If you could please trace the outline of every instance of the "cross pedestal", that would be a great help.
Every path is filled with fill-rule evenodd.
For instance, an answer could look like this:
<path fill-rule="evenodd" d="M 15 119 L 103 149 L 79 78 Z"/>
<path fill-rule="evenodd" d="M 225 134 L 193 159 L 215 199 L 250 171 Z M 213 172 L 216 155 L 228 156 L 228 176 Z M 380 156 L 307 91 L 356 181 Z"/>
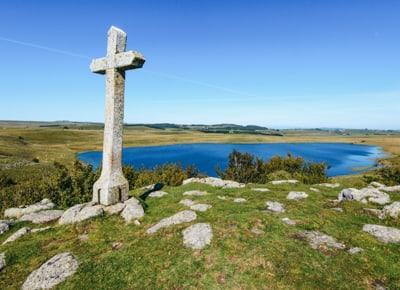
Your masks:
<path fill-rule="evenodd" d="M 105 118 L 103 149 L 102 169 L 100 178 L 95 183 L 93 187 L 93 201 L 105 205 L 109 205 L 124 201 L 128 198 L 129 187 L 128 182 L 124 176 L 122 170 L 122 164 L 121 160 L 122 154 L 122 139 L 124 107 L 125 71 L 142 67 L 145 61 L 143 57 L 140 53 L 132 51 L 125 51 L 127 38 L 126 33 L 119 29 L 112 26 L 108 32 L 107 57 L 91 60 L 90 68 L 93 73 L 106 74 L 106 85 Z"/>

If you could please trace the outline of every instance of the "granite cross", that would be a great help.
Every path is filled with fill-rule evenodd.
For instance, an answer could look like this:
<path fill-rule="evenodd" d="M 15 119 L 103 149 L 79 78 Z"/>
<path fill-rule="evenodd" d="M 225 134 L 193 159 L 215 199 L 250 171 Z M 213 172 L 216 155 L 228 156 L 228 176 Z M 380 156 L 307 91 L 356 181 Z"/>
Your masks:
<path fill-rule="evenodd" d="M 125 32 L 117 28 L 112 26 L 108 32 L 107 57 L 95 59 L 90 63 L 90 68 L 92 72 L 106 75 L 105 119 L 103 149 L 102 169 L 100 178 L 95 183 L 93 187 L 93 201 L 105 205 L 111 205 L 128 199 L 129 184 L 123 174 L 121 161 L 122 153 L 122 138 L 124 107 L 125 71 L 142 67 L 145 61 L 143 57 L 140 53 L 132 51 L 125 51 L 127 37 Z"/>

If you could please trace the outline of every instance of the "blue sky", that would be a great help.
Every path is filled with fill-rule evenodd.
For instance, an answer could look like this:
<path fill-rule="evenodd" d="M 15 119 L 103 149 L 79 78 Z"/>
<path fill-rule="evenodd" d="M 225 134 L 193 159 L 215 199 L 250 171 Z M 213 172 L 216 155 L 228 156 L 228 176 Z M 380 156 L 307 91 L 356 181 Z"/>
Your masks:
<path fill-rule="evenodd" d="M 6 0 L 0 2 L 0 119 L 17 120 L 56 120 L 103 121 L 104 103 L 104 76 L 93 74 L 89 71 L 90 58 L 105 56 L 107 30 L 111 24 L 121 28 L 128 33 L 128 49 L 140 51 L 146 58 L 144 69 L 127 72 L 125 121 L 132 123 L 172 122 L 177 123 L 223 123 L 256 124 L 279 128 L 308 127 L 335 127 L 400 129 L 400 0 L 336 0 L 215 1 L 151 1 L 32 1 Z"/>

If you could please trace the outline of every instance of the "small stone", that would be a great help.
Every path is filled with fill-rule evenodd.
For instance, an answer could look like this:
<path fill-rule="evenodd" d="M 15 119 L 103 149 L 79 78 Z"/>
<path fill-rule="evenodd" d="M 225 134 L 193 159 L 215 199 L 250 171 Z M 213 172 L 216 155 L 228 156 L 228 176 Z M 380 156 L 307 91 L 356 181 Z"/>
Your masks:
<path fill-rule="evenodd" d="M 329 188 L 337 188 L 341 186 L 339 183 L 332 183 L 334 184 L 330 183 L 323 183 L 319 184 L 316 185 Z"/>
<path fill-rule="evenodd" d="M 204 212 L 208 210 L 208 209 L 212 207 L 211 205 L 205 204 L 195 204 L 191 206 L 190 205 L 190 209 L 197 211 Z"/>
<path fill-rule="evenodd" d="M 151 193 L 150 192 L 149 197 L 155 197 L 159 198 L 168 194 L 167 192 L 163 191 L 155 191 Z"/>
<path fill-rule="evenodd" d="M 147 229 L 146 233 L 151 234 L 155 233 L 159 230 L 163 228 L 178 224 L 185 223 L 193 221 L 197 218 L 197 216 L 195 212 L 191 210 L 185 210 L 180 212 L 179 212 L 172 216 L 163 219 L 159 222 L 148 229 Z"/>
<path fill-rule="evenodd" d="M 195 204 L 195 202 L 189 199 L 184 199 L 180 201 L 179 204 L 183 204 L 182 205 L 190 207 L 191 206 Z"/>
<path fill-rule="evenodd" d="M 218 199 L 223 200 L 225 200 L 228 199 L 224 196 L 217 196 Z"/>
<path fill-rule="evenodd" d="M 104 210 L 106 214 L 110 215 L 119 214 L 125 207 L 125 203 L 116 203 L 116 204 L 108 206 L 103 207 Z"/>
<path fill-rule="evenodd" d="M 191 226 L 187 228 L 183 231 L 183 244 L 187 247 L 195 250 L 199 250 L 210 244 L 213 236 L 213 233 L 211 227 L 208 223 L 199 223 Z"/>
<path fill-rule="evenodd" d="M 138 200 L 134 198 L 130 198 L 129 200 L 125 201 L 125 207 L 121 214 L 127 224 L 133 220 L 142 218 L 145 215 L 144 210 L 142 206 Z"/>
<path fill-rule="evenodd" d="M 364 251 L 362 248 L 357 247 L 353 247 L 349 249 L 348 252 L 353 255 L 356 254 L 360 253 Z"/>
<path fill-rule="evenodd" d="M 289 184 L 295 184 L 299 182 L 300 181 L 296 180 L 292 179 L 293 180 L 277 180 L 270 182 L 274 185 Z"/>
<path fill-rule="evenodd" d="M 0 273 L 2 270 L 6 265 L 5 253 L 3 252 L 4 253 L 0 253 Z"/>
<path fill-rule="evenodd" d="M 135 220 L 134 223 L 135 225 L 140 226 L 141 224 L 139 220 Z"/>
<path fill-rule="evenodd" d="M 330 208 L 333 210 L 339 212 L 343 212 L 343 208 L 336 207 L 334 208 Z"/>
<path fill-rule="evenodd" d="M 247 201 L 246 199 L 242 198 L 235 198 L 233 201 L 233 202 L 238 203 L 243 203 Z"/>
<path fill-rule="evenodd" d="M 284 205 L 278 202 L 272 201 L 267 201 L 266 204 L 267 210 L 276 213 L 281 213 L 285 212 Z"/>
<path fill-rule="evenodd" d="M 271 191 L 267 188 L 251 188 L 252 191 L 264 192 L 268 192 Z"/>
<path fill-rule="evenodd" d="M 22 286 L 22 290 L 49 289 L 64 281 L 68 277 L 74 274 L 78 268 L 79 264 L 75 257 L 71 253 L 66 252 L 55 256 L 50 259 L 37 269 L 30 274 Z"/>
<path fill-rule="evenodd" d="M 3 245 L 16 240 L 25 235 L 30 233 L 31 232 L 31 228 L 27 227 L 23 227 L 17 231 L 9 237 L 3 242 Z"/>
<path fill-rule="evenodd" d="M 384 216 L 386 217 L 388 216 L 392 218 L 397 219 L 400 215 L 400 202 L 398 201 L 396 201 L 391 204 L 384 207 L 382 211 Z"/>
<path fill-rule="evenodd" d="M 297 222 L 288 218 L 289 217 L 285 217 L 281 219 L 282 221 L 283 222 L 288 225 L 291 226 L 293 226 L 297 224 Z"/>
<path fill-rule="evenodd" d="M 198 178 L 194 177 L 196 178 L 190 178 L 183 181 L 183 185 L 185 185 L 191 183 L 200 183 L 209 185 L 214 187 L 231 188 L 241 188 L 245 187 L 245 184 L 236 182 L 236 181 L 227 180 L 223 180 L 219 178 L 213 177 Z"/>
<path fill-rule="evenodd" d="M 102 205 L 94 205 L 90 202 L 91 203 L 78 204 L 72 207 L 65 211 L 61 217 L 58 222 L 60 225 L 71 224 L 81 222 L 90 218 L 92 218 L 104 214 L 104 210 Z"/>
<path fill-rule="evenodd" d="M 123 245 L 123 243 L 121 242 L 115 242 L 113 243 L 112 244 L 112 248 L 113 250 L 117 250 L 121 248 Z"/>
<path fill-rule="evenodd" d="M 196 190 L 190 190 L 192 191 L 187 191 L 183 193 L 183 195 L 192 196 L 203 196 L 208 194 L 207 192 Z"/>
<path fill-rule="evenodd" d="M 301 239 L 305 239 L 313 249 L 317 249 L 322 250 L 325 248 L 329 248 L 338 249 L 342 250 L 345 249 L 345 245 L 343 243 L 339 243 L 336 239 L 330 236 L 325 234 L 318 231 L 304 231 L 298 234 L 295 236 Z"/>
<path fill-rule="evenodd" d="M 287 195 L 287 199 L 290 200 L 297 200 L 306 199 L 308 196 L 308 194 L 304 192 L 300 192 L 292 191 Z"/>
<path fill-rule="evenodd" d="M 33 223 L 38 224 L 50 222 L 54 221 L 58 219 L 63 215 L 64 211 L 60 210 L 44 210 L 42 211 L 36 212 L 28 214 L 23 215 L 19 220 L 22 221 L 29 221 Z"/>
<path fill-rule="evenodd" d="M 311 191 L 319 193 L 321 191 L 319 189 L 312 187 L 310 189 Z"/>
<path fill-rule="evenodd" d="M 368 224 L 364 225 L 362 230 L 374 236 L 380 241 L 384 243 L 400 243 L 400 229 L 378 225 L 371 224 Z"/>
<path fill-rule="evenodd" d="M 35 233 L 45 231 L 49 229 L 51 229 L 51 228 L 50 226 L 46 226 L 48 227 L 36 228 L 33 229 L 32 228 L 31 233 Z"/>

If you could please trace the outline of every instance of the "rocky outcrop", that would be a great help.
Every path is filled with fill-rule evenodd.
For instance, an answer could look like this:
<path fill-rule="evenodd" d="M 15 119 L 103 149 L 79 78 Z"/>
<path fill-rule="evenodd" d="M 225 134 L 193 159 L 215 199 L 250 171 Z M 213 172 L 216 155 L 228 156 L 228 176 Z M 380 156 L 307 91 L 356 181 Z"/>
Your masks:
<path fill-rule="evenodd" d="M 297 200 L 306 199 L 308 196 L 308 194 L 304 192 L 303 192 L 292 191 L 288 193 L 287 198 L 289 200 Z"/>
<path fill-rule="evenodd" d="M 25 235 L 29 234 L 31 232 L 31 228 L 27 227 L 24 227 L 18 230 L 4 241 L 3 244 L 3 245 L 14 241 Z"/>
<path fill-rule="evenodd" d="M 54 208 L 56 204 L 52 203 L 49 199 L 43 199 L 42 201 L 28 206 L 24 206 L 16 208 L 10 208 L 5 210 L 4 215 L 7 218 L 19 218 L 23 216 L 24 215 L 33 213 Z"/>
<path fill-rule="evenodd" d="M 277 213 L 281 213 L 285 212 L 284 205 L 278 202 L 272 201 L 267 201 L 266 204 L 266 210 L 272 212 Z"/>
<path fill-rule="evenodd" d="M 390 217 L 395 219 L 399 218 L 400 214 L 400 202 L 398 201 L 396 201 L 391 204 L 384 207 L 382 211 L 383 216 L 386 217 Z"/>
<path fill-rule="evenodd" d="M 212 207 L 211 205 L 207 204 L 193 204 L 195 205 L 191 205 L 190 208 L 191 209 L 195 211 L 205 212 L 206 211 Z"/>
<path fill-rule="evenodd" d="M 228 180 L 224 180 L 219 178 L 211 177 L 207 177 L 203 178 L 190 178 L 183 181 L 183 185 L 185 185 L 191 183 L 200 183 L 209 185 L 214 187 L 231 188 L 241 188 L 245 187 L 245 184 L 234 181 Z"/>
<path fill-rule="evenodd" d="M 199 250 L 210 244 L 213 236 L 212 228 L 211 228 L 210 224 L 206 223 L 199 223 L 191 226 L 187 228 L 183 231 L 183 244 L 187 247 L 195 250 Z"/>
<path fill-rule="evenodd" d="M 190 207 L 191 206 L 195 204 L 195 202 L 193 200 L 189 199 L 184 199 L 180 201 L 179 204 L 183 204 L 182 205 Z"/>
<path fill-rule="evenodd" d="M 120 203 L 122 202 L 114 204 L 113 205 L 105 206 L 103 208 L 106 214 L 110 215 L 119 214 L 125 207 L 125 203 Z"/>
<path fill-rule="evenodd" d="M 60 219 L 58 223 L 61 225 L 77 223 L 94 217 L 99 216 L 104 214 L 104 210 L 102 205 L 96 205 L 92 202 L 88 202 L 90 203 L 79 204 L 75 205 L 64 212 Z"/>
<path fill-rule="evenodd" d="M 159 222 L 151 227 L 146 231 L 147 234 L 151 234 L 155 233 L 161 229 L 167 227 L 178 224 L 185 223 L 193 221 L 197 218 L 197 216 L 195 212 L 191 210 L 185 210 L 180 212 L 179 212 L 172 216 L 163 219 Z"/>
<path fill-rule="evenodd" d="M 144 214 L 144 210 L 142 206 L 138 200 L 134 198 L 131 198 L 124 202 L 125 203 L 125 207 L 122 212 L 121 215 L 127 223 L 129 223 L 133 220 L 139 219 L 143 217 L 145 213 Z"/>
<path fill-rule="evenodd" d="M 10 226 L 14 224 L 14 221 L 10 220 L 0 220 L 0 235 L 8 231 L 10 227 Z"/>
<path fill-rule="evenodd" d="M 62 282 L 70 276 L 74 274 L 78 268 L 79 263 L 73 255 L 67 252 L 55 256 L 50 259 L 30 274 L 22 286 L 23 290 L 50 289 Z"/>
<path fill-rule="evenodd" d="M 54 221 L 58 219 L 63 215 L 64 211 L 60 210 L 43 210 L 45 211 L 41 211 L 23 215 L 19 220 L 22 221 L 27 221 L 38 224 L 50 222 Z"/>
<path fill-rule="evenodd" d="M 359 189 L 351 188 L 344 189 L 339 193 L 338 198 L 339 201 L 348 200 L 354 200 L 359 201 L 363 203 L 371 202 L 377 204 L 383 205 L 389 203 L 390 201 L 390 196 L 386 193 L 383 192 L 376 188 L 369 187 L 358 190 Z"/>
<path fill-rule="evenodd" d="M 400 229 L 378 225 L 371 224 L 368 224 L 364 225 L 362 230 L 374 236 L 380 241 L 384 243 L 400 243 Z"/>

